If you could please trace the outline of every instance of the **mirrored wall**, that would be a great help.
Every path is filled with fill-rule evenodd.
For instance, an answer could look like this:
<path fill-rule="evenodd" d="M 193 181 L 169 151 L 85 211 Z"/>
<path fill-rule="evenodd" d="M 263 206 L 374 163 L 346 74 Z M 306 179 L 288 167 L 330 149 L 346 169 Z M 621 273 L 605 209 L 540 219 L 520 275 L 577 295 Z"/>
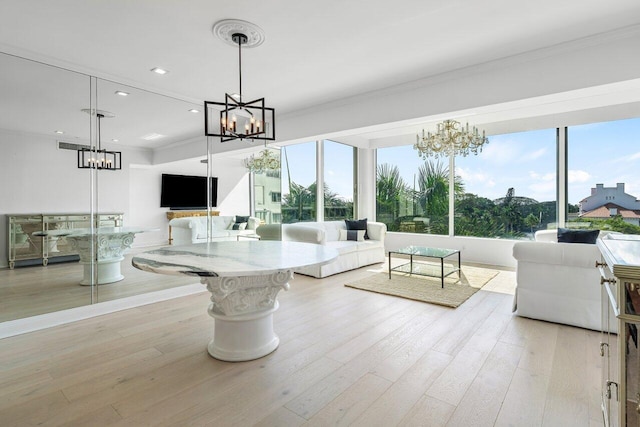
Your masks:
<path fill-rule="evenodd" d="M 161 178 L 164 173 L 206 176 L 208 166 L 200 161 L 206 157 L 207 148 L 202 129 L 203 118 L 200 105 L 6 54 L 0 54 L 0 182 L 0 301 L 0 322 L 22 318 L 192 284 L 196 281 L 187 277 L 158 275 L 137 270 L 131 266 L 131 257 L 140 252 L 168 244 L 168 209 L 160 206 Z M 247 185 L 235 204 L 246 206 L 244 211 L 229 206 L 229 213 L 248 214 L 249 175 L 239 160 L 232 162 L 214 158 L 213 176 L 217 175 L 216 167 L 229 162 L 220 173 L 221 199 L 226 200 L 242 179 Z M 114 233 L 119 226 L 135 235 L 133 242 L 107 242 L 110 262 L 103 262 L 97 249 L 84 259 L 82 253 L 84 242 L 76 236 L 86 229 L 88 235 L 97 228 L 114 228 Z M 116 170 L 84 169 L 78 166 L 78 149 L 97 145 L 106 150 L 121 153 L 121 168 Z M 159 152 L 171 152 L 171 146 L 185 147 L 189 143 L 196 148 L 191 156 L 167 156 L 158 162 Z M 276 209 L 263 205 L 268 209 L 277 215 Z"/>

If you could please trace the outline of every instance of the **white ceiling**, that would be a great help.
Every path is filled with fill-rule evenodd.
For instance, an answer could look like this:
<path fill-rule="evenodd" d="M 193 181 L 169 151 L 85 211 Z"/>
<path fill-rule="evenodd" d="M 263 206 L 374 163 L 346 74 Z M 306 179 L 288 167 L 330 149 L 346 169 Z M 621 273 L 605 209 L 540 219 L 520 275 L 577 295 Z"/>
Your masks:
<path fill-rule="evenodd" d="M 252 22 L 263 29 L 267 39 L 260 47 L 243 51 L 243 92 L 247 98 L 261 97 L 281 115 L 456 70 L 640 24 L 640 2 L 636 0 L 550 0 L 524 1 L 502 0 L 324 0 L 320 1 L 280 0 L 266 1 L 254 0 L 218 1 L 206 0 L 0 0 L 0 51 L 39 61 L 109 80 L 100 84 L 99 107 L 115 112 L 119 130 L 105 136 L 132 146 L 152 147 L 202 135 L 202 118 L 186 111 L 204 100 L 220 100 L 225 92 L 238 92 L 237 51 L 212 35 L 211 26 L 220 19 L 234 18 Z M 51 88 L 50 79 L 21 69 L 24 63 L 1 67 L 0 127 L 51 133 L 64 120 L 52 113 L 51 104 L 69 89 L 58 84 Z M 543 105 L 547 114 L 640 102 L 640 89 L 634 81 L 630 86 L 618 86 L 610 91 L 566 94 L 517 105 L 494 105 L 474 112 L 479 123 L 497 123 L 531 118 Z M 404 124 L 389 125 L 369 133 L 351 137 L 354 141 L 363 138 L 393 145 L 402 139 L 389 140 L 400 134 L 413 132 L 417 121 L 413 120 L 408 129 Z M 85 75 L 69 76 L 77 92 L 72 111 L 87 107 Z M 124 99 L 116 97 L 113 92 L 127 84 L 132 95 Z M 152 132 L 164 134 L 164 139 L 146 142 L 139 137 Z M 84 122 L 77 128 L 64 129 L 70 135 L 84 135 Z M 158 66 L 171 71 L 163 77 L 149 71 Z M 34 129 L 33 110 L 38 114 L 41 129 Z M 31 112 L 29 122 L 20 121 L 26 111 Z M 135 121 L 126 122 L 132 110 L 137 113 Z M 625 95 L 611 100 L 612 93 Z"/>

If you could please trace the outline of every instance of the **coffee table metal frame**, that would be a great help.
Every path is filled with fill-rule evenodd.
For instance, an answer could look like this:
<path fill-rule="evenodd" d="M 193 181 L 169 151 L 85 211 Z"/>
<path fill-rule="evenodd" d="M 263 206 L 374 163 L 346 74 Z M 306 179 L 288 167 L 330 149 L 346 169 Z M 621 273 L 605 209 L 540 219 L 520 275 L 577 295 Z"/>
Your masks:
<path fill-rule="evenodd" d="M 436 248 L 420 246 L 409 246 L 389 252 L 389 278 L 390 280 L 392 271 L 405 271 L 401 268 L 409 264 L 409 274 L 414 274 L 433 277 L 440 277 L 441 281 L 441 287 L 444 288 L 444 278 L 456 272 L 460 273 L 461 259 L 461 254 L 459 250 L 452 249 Z M 433 258 L 440 259 L 440 275 L 438 276 L 430 274 L 426 274 L 414 271 L 413 264 L 413 260 L 414 256 L 418 257 Z M 444 259 L 456 254 L 458 255 L 458 266 L 445 274 L 444 269 Z M 405 255 L 409 255 L 410 262 L 392 268 L 391 266 L 392 254 Z"/>

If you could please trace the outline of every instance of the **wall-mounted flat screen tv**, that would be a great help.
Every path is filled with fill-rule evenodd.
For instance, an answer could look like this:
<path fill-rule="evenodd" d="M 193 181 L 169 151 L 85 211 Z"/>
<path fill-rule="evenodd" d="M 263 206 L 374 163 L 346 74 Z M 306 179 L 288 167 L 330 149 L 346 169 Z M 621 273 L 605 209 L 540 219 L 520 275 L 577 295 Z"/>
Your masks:
<path fill-rule="evenodd" d="M 160 207 L 167 207 L 174 210 L 187 209 L 207 209 L 207 182 L 206 177 L 201 176 L 197 176 L 166 174 L 162 174 L 161 193 L 161 198 Z M 211 177 L 211 207 L 217 206 L 217 189 L 218 177 Z"/>

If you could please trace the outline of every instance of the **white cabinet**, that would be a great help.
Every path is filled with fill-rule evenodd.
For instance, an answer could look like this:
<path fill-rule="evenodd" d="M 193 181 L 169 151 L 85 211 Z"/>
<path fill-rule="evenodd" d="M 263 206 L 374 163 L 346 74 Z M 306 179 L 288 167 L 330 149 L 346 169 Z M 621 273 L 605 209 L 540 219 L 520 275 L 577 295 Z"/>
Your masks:
<path fill-rule="evenodd" d="M 640 236 L 630 235 L 609 234 L 598 241 L 598 246 L 602 254 L 602 262 L 598 264 L 601 274 L 603 301 L 603 331 L 610 330 L 604 322 L 608 322 L 607 310 L 616 314 L 618 335 L 604 332 L 601 344 L 601 354 L 604 358 L 602 377 L 602 407 L 606 426 L 640 426 L 640 339 L 638 332 L 640 325 Z"/>

